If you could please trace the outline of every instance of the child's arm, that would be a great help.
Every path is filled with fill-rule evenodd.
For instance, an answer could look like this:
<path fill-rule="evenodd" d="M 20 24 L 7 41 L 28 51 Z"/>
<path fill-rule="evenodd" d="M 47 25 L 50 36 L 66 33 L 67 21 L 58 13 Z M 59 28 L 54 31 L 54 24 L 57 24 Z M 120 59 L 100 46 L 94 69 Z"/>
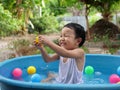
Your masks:
<path fill-rule="evenodd" d="M 64 57 L 75 58 L 82 58 L 84 55 L 84 50 L 79 48 L 78 49 L 70 50 L 65 49 L 53 43 L 49 43 L 48 46 L 53 49 L 56 53 L 59 53 L 57 54 Z"/>
<path fill-rule="evenodd" d="M 45 49 L 44 46 L 42 46 L 39 48 L 43 57 L 45 62 L 49 62 L 54 61 L 60 58 L 59 57 L 57 54 L 51 55 L 48 54 Z"/>
<path fill-rule="evenodd" d="M 79 48 L 77 49 L 71 50 L 67 50 L 61 47 L 50 40 L 48 39 L 44 36 L 41 36 L 39 37 L 41 41 L 52 49 L 59 55 L 64 57 L 75 58 L 83 58 L 84 54 L 84 50 Z"/>
<path fill-rule="evenodd" d="M 37 38 L 34 42 L 34 45 L 41 51 L 42 57 L 43 57 L 45 62 L 49 62 L 54 61 L 60 58 L 59 57 L 57 54 L 55 54 L 50 56 L 46 51 L 41 41 L 40 42 L 38 36 Z"/>

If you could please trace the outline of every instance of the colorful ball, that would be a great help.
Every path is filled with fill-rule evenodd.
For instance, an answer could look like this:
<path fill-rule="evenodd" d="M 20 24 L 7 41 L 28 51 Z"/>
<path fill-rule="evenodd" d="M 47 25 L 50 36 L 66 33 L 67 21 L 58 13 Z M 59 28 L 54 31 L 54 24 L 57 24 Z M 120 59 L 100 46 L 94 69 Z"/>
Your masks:
<path fill-rule="evenodd" d="M 29 66 L 27 69 L 28 74 L 32 74 L 36 73 L 36 68 L 33 66 Z"/>
<path fill-rule="evenodd" d="M 93 74 L 94 72 L 94 68 L 91 66 L 86 66 L 85 69 L 85 73 L 89 75 Z"/>
<path fill-rule="evenodd" d="M 120 65 L 117 69 L 117 74 L 120 75 Z"/>
<path fill-rule="evenodd" d="M 39 74 L 33 74 L 31 77 L 31 81 L 34 82 L 39 82 L 43 79 L 42 78 Z"/>
<path fill-rule="evenodd" d="M 22 70 L 20 68 L 16 68 L 12 71 L 12 75 L 16 78 L 23 76 L 22 75 Z"/>
<path fill-rule="evenodd" d="M 39 37 L 36 37 L 35 41 L 37 42 L 35 43 L 39 43 Z"/>
<path fill-rule="evenodd" d="M 109 82 L 113 84 L 116 83 L 118 83 L 120 80 L 119 76 L 116 74 L 112 74 L 109 78 Z"/>

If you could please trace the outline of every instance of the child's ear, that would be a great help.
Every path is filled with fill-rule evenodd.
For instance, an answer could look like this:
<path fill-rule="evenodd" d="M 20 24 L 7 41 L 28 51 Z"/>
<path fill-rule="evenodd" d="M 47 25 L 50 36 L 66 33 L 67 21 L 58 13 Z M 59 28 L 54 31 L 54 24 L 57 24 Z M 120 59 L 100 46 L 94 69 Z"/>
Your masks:
<path fill-rule="evenodd" d="M 83 40 L 81 39 L 83 38 L 78 38 L 77 41 L 78 46 L 81 42 Z"/>

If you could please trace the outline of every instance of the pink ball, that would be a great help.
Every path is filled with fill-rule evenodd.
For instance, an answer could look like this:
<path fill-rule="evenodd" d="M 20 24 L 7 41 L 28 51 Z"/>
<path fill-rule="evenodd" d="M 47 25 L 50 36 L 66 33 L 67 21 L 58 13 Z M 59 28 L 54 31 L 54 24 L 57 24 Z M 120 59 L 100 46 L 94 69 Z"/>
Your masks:
<path fill-rule="evenodd" d="M 16 68 L 12 71 L 12 75 L 17 78 L 22 76 L 22 70 L 20 68 Z"/>
<path fill-rule="evenodd" d="M 112 74 L 109 78 L 109 82 L 113 84 L 119 82 L 120 81 L 120 77 L 116 74 Z"/>

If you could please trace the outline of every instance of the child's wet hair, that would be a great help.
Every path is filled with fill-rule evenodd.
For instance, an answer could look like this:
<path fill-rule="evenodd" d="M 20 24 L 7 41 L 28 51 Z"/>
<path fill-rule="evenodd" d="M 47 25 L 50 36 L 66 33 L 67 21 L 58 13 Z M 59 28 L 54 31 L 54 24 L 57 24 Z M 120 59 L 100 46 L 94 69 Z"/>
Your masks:
<path fill-rule="evenodd" d="M 85 41 L 85 37 L 86 37 L 84 28 L 79 24 L 75 23 L 69 23 L 64 26 L 65 27 L 69 28 L 75 31 L 76 37 L 77 38 L 82 38 L 82 40 L 80 44 L 79 43 L 79 47 L 83 45 Z"/>

